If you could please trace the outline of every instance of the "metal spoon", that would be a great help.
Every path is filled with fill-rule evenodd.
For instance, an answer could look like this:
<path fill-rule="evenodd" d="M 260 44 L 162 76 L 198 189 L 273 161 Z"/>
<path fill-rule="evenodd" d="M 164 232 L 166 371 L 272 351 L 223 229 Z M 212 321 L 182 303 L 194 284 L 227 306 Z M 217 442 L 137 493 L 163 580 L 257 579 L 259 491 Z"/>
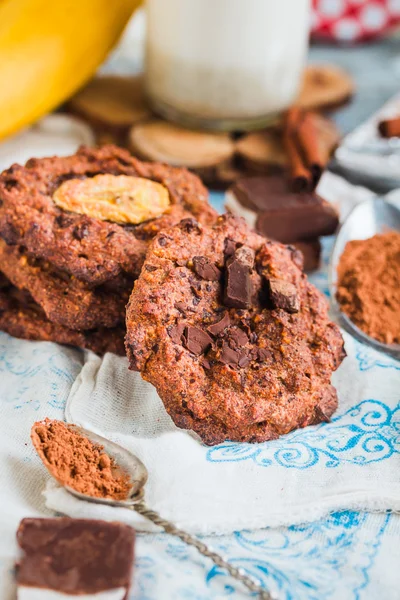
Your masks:
<path fill-rule="evenodd" d="M 340 228 L 336 240 L 332 253 L 329 268 L 329 284 L 331 296 L 332 308 L 335 317 L 346 330 L 360 341 L 369 345 L 395 358 L 400 360 L 400 344 L 386 344 L 378 341 L 368 335 L 356 326 L 347 315 L 342 312 L 336 299 L 337 283 L 337 269 L 340 258 L 348 241 L 352 240 L 367 239 L 378 233 L 383 233 L 389 230 L 400 231 L 400 192 L 393 192 L 384 197 L 378 197 L 367 200 L 357 205 L 350 213 Z"/>
<path fill-rule="evenodd" d="M 85 501 L 133 510 L 163 529 L 167 533 L 176 536 L 189 545 L 193 546 L 203 555 L 210 559 L 218 566 L 226 570 L 234 578 L 246 586 L 251 592 L 256 593 L 261 600 L 275 600 L 274 596 L 263 588 L 252 578 L 246 575 L 243 569 L 235 567 L 195 537 L 180 529 L 172 523 L 164 519 L 156 512 L 148 508 L 144 500 L 144 488 L 148 478 L 147 469 L 140 459 L 124 448 L 113 442 L 86 429 L 73 425 L 68 426 L 94 443 L 103 446 L 105 453 L 112 457 L 115 461 L 130 477 L 132 484 L 126 500 L 116 500 L 109 498 L 102 498 L 90 496 L 79 492 L 59 480 L 45 457 L 39 444 L 32 438 L 35 448 L 48 471 L 71 495 Z"/>

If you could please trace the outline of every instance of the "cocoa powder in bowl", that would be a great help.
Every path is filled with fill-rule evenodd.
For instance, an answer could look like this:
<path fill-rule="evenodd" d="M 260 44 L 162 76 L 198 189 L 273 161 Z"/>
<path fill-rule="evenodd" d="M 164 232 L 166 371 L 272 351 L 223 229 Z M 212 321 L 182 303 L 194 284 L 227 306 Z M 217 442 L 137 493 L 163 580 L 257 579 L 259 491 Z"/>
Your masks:
<path fill-rule="evenodd" d="M 103 446 L 94 443 L 80 433 L 71 425 L 55 420 L 45 419 L 44 421 L 35 423 L 31 431 L 31 437 L 33 444 L 45 466 L 50 472 L 62 485 L 66 485 L 79 492 L 90 496 L 120 500 L 127 499 L 131 486 L 129 475 L 122 470 L 112 457 L 105 453 Z"/>
<path fill-rule="evenodd" d="M 355 240 L 348 242 L 340 259 L 338 269 L 338 280 L 336 297 L 341 309 L 351 320 L 354 324 L 371 337 L 385 344 L 400 344 L 400 232 L 390 231 L 364 240 Z"/>

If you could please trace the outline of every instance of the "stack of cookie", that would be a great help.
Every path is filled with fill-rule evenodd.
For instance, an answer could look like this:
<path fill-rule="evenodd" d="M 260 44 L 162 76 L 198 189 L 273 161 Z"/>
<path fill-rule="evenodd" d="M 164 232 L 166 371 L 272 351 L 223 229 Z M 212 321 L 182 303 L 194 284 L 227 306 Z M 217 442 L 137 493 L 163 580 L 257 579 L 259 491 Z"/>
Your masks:
<path fill-rule="evenodd" d="M 0 176 L 0 270 L 3 275 L 0 291 L 0 328 L 17 337 L 50 340 L 90 349 L 100 354 L 109 351 L 124 355 L 125 309 L 134 281 L 140 272 L 150 240 L 161 230 L 185 218 L 195 216 L 201 223 L 215 220 L 215 212 L 208 204 L 206 190 L 197 177 L 184 170 L 157 164 L 141 163 L 125 151 L 111 145 L 98 149 L 83 148 L 69 158 L 32 159 L 24 166 L 14 165 Z"/>
<path fill-rule="evenodd" d="M 91 349 L 100 355 L 108 351 L 124 355 L 124 336 L 130 366 L 154 385 L 176 425 L 196 431 L 208 445 L 227 439 L 256 442 L 272 439 L 295 428 L 327 420 L 337 407 L 337 395 L 329 379 L 344 357 L 343 342 L 338 328 L 329 320 L 326 301 L 304 274 L 302 255 L 296 249 L 262 237 L 232 214 L 219 217 L 207 202 L 207 192 L 197 176 L 181 168 L 138 161 L 127 152 L 111 145 L 98 149 L 83 148 L 69 158 L 32 159 L 24 166 L 14 165 L 0 176 L 0 329 L 20 338 L 53 341 Z M 324 203 L 313 198 L 308 201 L 310 215 L 303 228 L 312 218 L 330 228 L 335 218 Z M 281 226 L 286 217 L 278 212 L 274 227 Z"/>

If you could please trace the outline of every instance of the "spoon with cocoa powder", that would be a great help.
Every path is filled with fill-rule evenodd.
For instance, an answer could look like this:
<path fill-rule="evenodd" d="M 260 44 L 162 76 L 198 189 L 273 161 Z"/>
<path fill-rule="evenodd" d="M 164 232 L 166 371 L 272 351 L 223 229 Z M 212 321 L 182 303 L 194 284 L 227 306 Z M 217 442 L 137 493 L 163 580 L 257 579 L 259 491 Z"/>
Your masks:
<path fill-rule="evenodd" d="M 400 360 L 400 204 L 393 194 L 386 198 L 374 198 L 357 205 L 340 228 L 332 254 L 330 268 L 330 287 L 333 309 L 341 325 L 361 341 Z"/>
<path fill-rule="evenodd" d="M 195 547 L 200 553 L 213 561 L 216 565 L 225 570 L 234 578 L 239 581 L 261 600 L 274 600 L 274 596 L 262 587 L 261 583 L 250 577 L 241 569 L 234 566 L 210 549 L 200 540 L 175 526 L 146 505 L 144 499 L 144 488 L 148 475 L 146 467 L 137 457 L 122 447 L 86 429 L 55 420 L 46 419 L 33 424 L 31 431 L 31 438 L 38 455 L 49 472 L 65 490 L 79 499 L 91 502 L 106 504 L 110 506 L 127 508 L 133 510 L 163 529 L 167 533 L 178 537 L 187 544 Z"/>

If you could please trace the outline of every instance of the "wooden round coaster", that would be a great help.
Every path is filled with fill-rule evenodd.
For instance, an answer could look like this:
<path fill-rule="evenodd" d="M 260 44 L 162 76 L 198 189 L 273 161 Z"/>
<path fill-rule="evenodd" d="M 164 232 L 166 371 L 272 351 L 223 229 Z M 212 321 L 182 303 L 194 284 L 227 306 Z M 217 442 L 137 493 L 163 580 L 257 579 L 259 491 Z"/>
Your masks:
<path fill-rule="evenodd" d="M 94 78 L 70 100 L 67 106 L 70 111 L 81 116 L 86 119 L 96 128 L 103 130 L 126 130 L 134 124 L 150 116 L 151 112 L 145 99 L 142 76 L 126 76 L 107 75 Z"/>
<path fill-rule="evenodd" d="M 282 168 L 286 166 L 287 160 L 283 146 L 282 135 L 278 130 L 270 129 L 268 130 L 258 131 L 250 133 L 239 139 L 236 143 L 235 150 L 243 166 L 251 171 L 260 172 L 265 172 L 268 167 Z"/>
<path fill-rule="evenodd" d="M 130 129 L 128 140 L 129 149 L 143 159 L 163 162 L 176 166 L 182 166 L 196 170 L 213 169 L 230 160 L 234 152 L 234 144 L 229 135 L 224 133 L 214 133 L 189 130 L 161 120 L 152 120 L 147 122 L 138 124 Z"/>
<path fill-rule="evenodd" d="M 355 88 L 353 80 L 348 73 L 339 67 L 327 64 L 311 65 L 307 66 L 304 72 L 302 88 L 295 104 L 304 109 L 309 110 L 317 110 L 321 111 L 336 108 L 344 104 L 351 98 L 354 93 Z"/>

